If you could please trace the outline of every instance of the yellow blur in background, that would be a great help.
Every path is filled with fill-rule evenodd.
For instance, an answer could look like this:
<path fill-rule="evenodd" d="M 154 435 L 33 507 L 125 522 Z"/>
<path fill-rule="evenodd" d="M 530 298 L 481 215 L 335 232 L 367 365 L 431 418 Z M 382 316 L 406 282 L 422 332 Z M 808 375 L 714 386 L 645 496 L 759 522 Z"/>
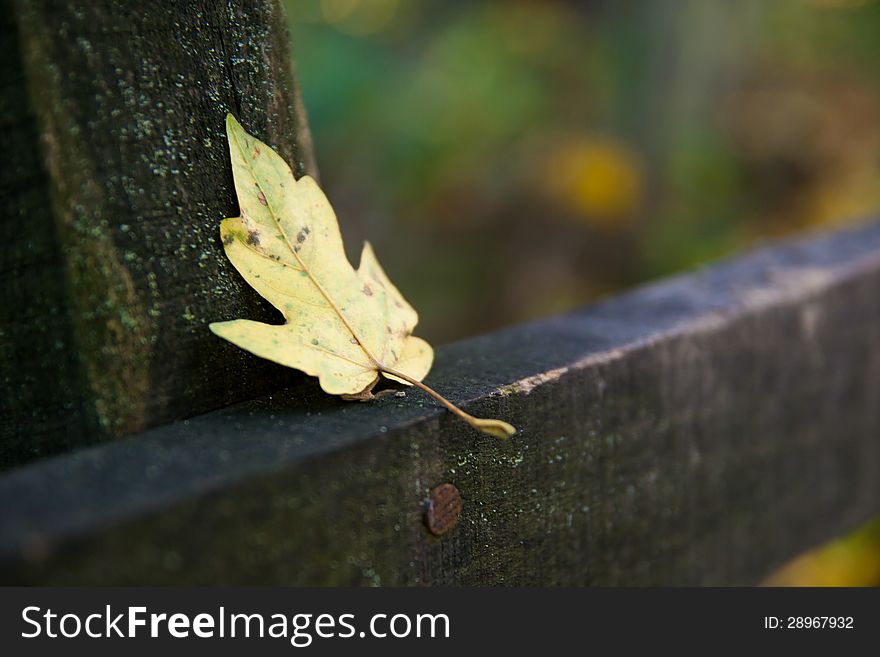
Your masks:
<path fill-rule="evenodd" d="M 541 182 L 550 203 L 567 208 L 570 216 L 600 228 L 618 230 L 636 221 L 637 214 L 641 209 L 643 183 L 640 158 L 627 145 L 612 138 L 602 138 L 579 135 L 567 140 L 561 140 L 553 145 L 553 149 L 541 166 L 542 176 Z"/>
<path fill-rule="evenodd" d="M 880 517 L 849 535 L 838 539 L 798 557 L 770 576 L 763 584 L 767 586 L 868 587 L 880 587 Z"/>
<path fill-rule="evenodd" d="M 352 248 L 368 235 L 392 274 L 405 271 L 404 291 L 422 311 L 421 334 L 440 343 L 582 305 L 598 297 L 738 251 L 763 238 L 855 221 L 876 211 L 880 201 L 880 4 L 867 0 L 742 0 L 735 3 L 677 0 L 630 3 L 533 0 L 451 3 L 438 0 L 300 0 L 287 2 L 294 49 L 323 179 Z"/>

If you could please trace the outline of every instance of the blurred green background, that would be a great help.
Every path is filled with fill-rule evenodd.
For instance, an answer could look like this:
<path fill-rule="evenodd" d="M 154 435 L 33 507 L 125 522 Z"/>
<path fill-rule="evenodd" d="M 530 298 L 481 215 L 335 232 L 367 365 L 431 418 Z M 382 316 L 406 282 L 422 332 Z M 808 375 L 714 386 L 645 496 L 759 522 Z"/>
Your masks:
<path fill-rule="evenodd" d="M 538 1 L 444 2 L 437 0 L 289 0 L 287 6 L 296 59 L 317 153 L 322 183 L 337 210 L 352 257 L 368 236 L 390 275 L 421 314 L 420 335 L 439 343 L 580 306 L 602 295 L 742 249 L 762 238 L 860 218 L 880 205 L 880 3 L 852 0 L 585 2 Z"/>
<path fill-rule="evenodd" d="M 659 0 L 643 2 L 372 0 L 286 0 L 294 52 L 316 148 L 322 183 L 338 213 L 351 258 L 369 237 L 388 272 L 422 315 L 418 334 L 440 343 L 583 305 L 600 296 L 743 249 L 761 239 L 861 219 L 880 208 L 880 3 L 867 0 Z M 799 558 L 766 580 L 768 584 L 880 585 L 880 519 L 857 532 Z"/>

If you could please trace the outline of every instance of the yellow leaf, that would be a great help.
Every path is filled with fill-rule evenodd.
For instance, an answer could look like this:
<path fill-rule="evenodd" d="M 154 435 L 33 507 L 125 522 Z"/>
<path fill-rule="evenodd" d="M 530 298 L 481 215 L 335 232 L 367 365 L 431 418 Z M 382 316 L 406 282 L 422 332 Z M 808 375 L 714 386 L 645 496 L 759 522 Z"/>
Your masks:
<path fill-rule="evenodd" d="M 248 283 L 284 315 L 285 324 L 271 325 L 244 319 L 210 324 L 213 333 L 256 355 L 317 377 L 325 392 L 363 400 L 370 399 L 381 374 L 406 385 L 417 385 L 476 428 L 493 436 L 508 437 L 516 431 L 509 424 L 496 420 L 481 420 L 466 414 L 421 382 L 432 366 L 433 350 L 427 342 L 411 334 L 419 318 L 381 268 L 370 245 L 365 243 L 357 271 L 347 260 L 334 211 L 315 181 L 308 175 L 296 180 L 285 161 L 264 143 L 247 134 L 230 113 L 226 123 L 234 179 L 241 215 L 221 221 L 220 233 L 227 257 Z"/>

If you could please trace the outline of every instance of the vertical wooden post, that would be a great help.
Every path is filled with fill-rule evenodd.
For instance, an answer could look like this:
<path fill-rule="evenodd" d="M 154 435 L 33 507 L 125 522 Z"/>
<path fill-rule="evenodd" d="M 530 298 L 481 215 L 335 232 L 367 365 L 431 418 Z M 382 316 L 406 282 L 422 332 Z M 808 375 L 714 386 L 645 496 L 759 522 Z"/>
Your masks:
<path fill-rule="evenodd" d="M 4 48 L 2 123 L 4 150 L 0 287 L 0 373 L 4 389 L 0 417 L 0 468 L 104 438 L 118 436 L 272 391 L 286 384 L 293 374 L 273 364 L 258 362 L 210 334 L 207 322 L 246 316 L 274 322 L 274 312 L 247 287 L 225 260 L 218 236 L 219 220 L 237 213 L 224 135 L 224 115 L 230 111 L 293 164 L 297 175 L 315 172 L 308 131 L 291 65 L 285 17 L 277 0 L 197 1 L 170 5 L 158 0 L 78 0 L 62 3 L 45 0 L 2 0 L 0 35 Z"/>

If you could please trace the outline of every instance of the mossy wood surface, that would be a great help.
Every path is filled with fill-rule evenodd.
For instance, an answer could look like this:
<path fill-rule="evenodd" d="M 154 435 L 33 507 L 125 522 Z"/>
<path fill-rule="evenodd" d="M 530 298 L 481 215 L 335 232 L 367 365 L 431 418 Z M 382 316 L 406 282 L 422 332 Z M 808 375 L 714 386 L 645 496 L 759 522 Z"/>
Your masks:
<path fill-rule="evenodd" d="M 428 383 L 472 412 L 507 417 L 522 431 L 509 441 L 493 440 L 471 430 L 417 391 L 369 404 L 349 404 L 322 393 L 314 382 L 112 443 L 43 461 L 0 477 L 0 581 L 11 583 L 118 584 L 277 584 L 404 585 L 753 584 L 797 553 L 852 528 L 880 510 L 880 223 L 770 248 L 644 288 L 571 314 L 502 331 L 440 349 Z M 429 534 L 423 523 L 424 500 L 433 487 L 452 482 L 462 494 L 462 512 L 458 524 L 441 537 Z"/>
<path fill-rule="evenodd" d="M 273 321 L 275 312 L 252 292 L 227 262 L 217 233 L 220 220 L 238 214 L 224 131 L 224 116 L 230 110 L 292 163 L 297 175 L 314 171 L 307 130 L 291 69 L 285 16 L 276 0 L 168 2 L 115 0 L 0 0 L 3 102 L 0 106 L 6 162 L 0 180 L 3 195 L 0 282 L 4 289 L 0 323 L 0 375 L 6 392 L 0 402 L 0 469 L 74 446 L 127 434 L 279 389 L 297 378 L 289 370 L 256 360 L 211 335 L 207 322 L 244 316 Z"/>

